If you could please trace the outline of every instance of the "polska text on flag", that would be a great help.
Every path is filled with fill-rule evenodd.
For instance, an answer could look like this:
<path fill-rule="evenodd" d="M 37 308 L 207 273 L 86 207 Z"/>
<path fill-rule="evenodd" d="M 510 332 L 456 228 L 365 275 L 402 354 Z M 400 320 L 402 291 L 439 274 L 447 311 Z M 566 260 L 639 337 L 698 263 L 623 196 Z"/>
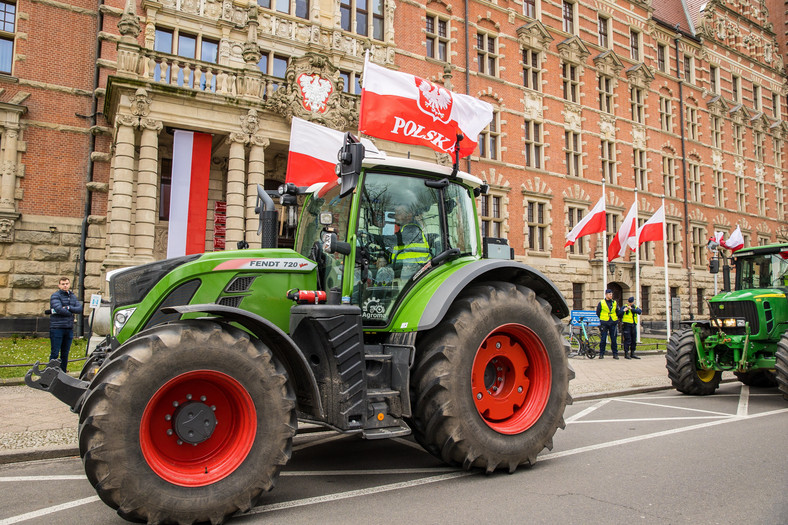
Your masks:
<path fill-rule="evenodd" d="M 410 74 L 392 71 L 366 60 L 361 98 L 359 131 L 368 135 L 401 143 L 427 146 L 439 152 L 453 154 L 458 133 L 464 137 L 459 146 L 459 154 L 463 157 L 470 155 L 476 148 L 479 134 L 493 118 L 492 105 L 470 96 L 451 92 L 442 86 Z"/>
<path fill-rule="evenodd" d="M 606 227 L 605 200 L 604 193 L 592 210 L 580 221 L 575 226 L 566 236 L 567 240 L 565 247 L 572 245 L 581 237 L 595 233 L 599 233 L 605 231 Z"/>
<path fill-rule="evenodd" d="M 212 138 L 210 134 L 179 130 L 174 130 L 168 237 L 167 258 L 205 252 L 208 192 Z"/>
<path fill-rule="evenodd" d="M 291 131 L 286 178 L 286 182 L 291 182 L 299 186 L 308 186 L 320 182 L 330 182 L 336 180 L 335 168 L 337 161 L 337 155 L 344 142 L 345 133 L 295 117 L 292 117 Z M 367 153 L 380 155 L 376 147 L 367 139 L 360 139 Z"/>

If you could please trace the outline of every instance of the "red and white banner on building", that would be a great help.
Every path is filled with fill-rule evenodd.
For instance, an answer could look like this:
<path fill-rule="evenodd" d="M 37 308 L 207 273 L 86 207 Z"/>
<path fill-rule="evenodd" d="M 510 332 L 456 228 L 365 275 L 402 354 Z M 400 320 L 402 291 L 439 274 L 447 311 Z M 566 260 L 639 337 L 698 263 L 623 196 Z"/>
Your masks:
<path fill-rule="evenodd" d="M 623 257 L 628 247 L 633 250 L 632 245 L 636 236 L 637 230 L 637 201 L 631 207 L 624 220 L 621 227 L 616 235 L 614 236 L 608 249 L 608 263 L 619 257 Z"/>
<path fill-rule="evenodd" d="M 208 191 L 212 137 L 208 134 L 179 130 L 174 131 L 169 224 L 167 258 L 205 252 Z"/>
<path fill-rule="evenodd" d="M 465 137 L 460 143 L 460 157 L 471 155 L 476 148 L 479 134 L 493 118 L 492 105 L 467 95 L 453 93 L 442 86 L 407 73 L 396 72 L 366 61 L 365 66 L 361 99 L 359 131 L 368 135 L 400 143 L 428 146 L 439 152 L 453 154 L 458 133 Z"/>
<path fill-rule="evenodd" d="M 299 186 L 309 186 L 315 183 L 333 181 L 337 179 L 335 168 L 337 161 L 337 154 L 344 141 L 345 133 L 295 117 L 293 116 L 291 124 L 290 146 L 286 176 L 286 182 L 291 182 Z M 368 139 L 360 139 L 368 154 L 380 154 L 374 146 Z"/>
<path fill-rule="evenodd" d="M 595 233 L 604 232 L 606 228 L 605 201 L 605 196 L 603 192 L 603 195 L 590 212 L 580 221 L 576 225 L 566 236 L 567 240 L 565 247 L 572 245 L 581 237 Z"/>

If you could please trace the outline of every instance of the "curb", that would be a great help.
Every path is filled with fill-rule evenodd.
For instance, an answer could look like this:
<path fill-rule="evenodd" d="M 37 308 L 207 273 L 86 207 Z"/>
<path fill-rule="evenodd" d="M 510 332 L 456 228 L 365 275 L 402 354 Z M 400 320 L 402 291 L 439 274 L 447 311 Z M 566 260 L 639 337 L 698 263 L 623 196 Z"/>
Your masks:
<path fill-rule="evenodd" d="M 657 391 L 668 390 L 674 390 L 675 388 L 671 385 L 659 385 L 653 386 L 635 387 L 626 389 L 598 392 L 587 393 L 575 395 L 572 396 L 574 402 L 608 398 L 626 395 L 632 395 Z M 739 379 L 735 378 L 721 378 L 720 384 L 724 383 L 737 382 Z"/>
<path fill-rule="evenodd" d="M 0 451 L 0 465 L 5 464 L 33 461 L 47 459 L 52 459 L 68 457 L 79 457 L 79 447 L 72 445 L 57 445 L 43 448 L 32 448 L 4 451 Z"/>

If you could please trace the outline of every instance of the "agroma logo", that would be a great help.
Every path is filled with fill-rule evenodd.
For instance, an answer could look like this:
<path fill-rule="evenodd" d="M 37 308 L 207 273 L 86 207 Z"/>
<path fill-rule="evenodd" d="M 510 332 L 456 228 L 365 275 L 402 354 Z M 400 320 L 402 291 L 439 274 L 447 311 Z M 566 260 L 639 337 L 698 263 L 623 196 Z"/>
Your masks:
<path fill-rule="evenodd" d="M 450 91 L 439 85 L 433 84 L 426 80 L 416 77 L 415 79 L 419 94 L 418 106 L 421 111 L 433 118 L 433 121 L 439 121 L 445 124 L 449 122 L 451 116 L 453 101 L 452 95 Z"/>

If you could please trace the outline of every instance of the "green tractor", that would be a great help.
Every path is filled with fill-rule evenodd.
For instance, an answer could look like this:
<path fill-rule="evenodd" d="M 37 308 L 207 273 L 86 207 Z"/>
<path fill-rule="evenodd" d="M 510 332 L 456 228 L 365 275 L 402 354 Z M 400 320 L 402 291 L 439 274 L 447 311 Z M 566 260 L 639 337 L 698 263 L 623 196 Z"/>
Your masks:
<path fill-rule="evenodd" d="M 710 320 L 690 322 L 691 327 L 673 333 L 667 345 L 667 364 L 668 374 L 674 387 L 685 394 L 698 395 L 712 395 L 719 385 L 723 371 L 732 371 L 744 385 L 760 387 L 778 386 L 784 398 L 788 400 L 788 278 L 788 243 L 742 249 L 735 253 L 736 278 L 734 291 L 730 291 L 730 269 L 723 255 L 724 291 L 709 300 Z M 718 261 L 714 260 L 711 268 L 713 272 L 718 270 Z"/>
<path fill-rule="evenodd" d="M 51 392 L 79 414 L 79 447 L 87 476 L 102 500 L 128 520 L 155 522 L 221 522 L 238 511 L 247 511 L 273 486 L 281 468 L 289 461 L 299 420 L 372 440 L 410 435 L 430 453 L 450 465 L 489 472 L 533 464 L 540 450 L 549 448 L 571 398 L 567 386 L 574 374 L 567 361 L 568 344 L 561 334 L 560 319 L 568 315 L 567 303 L 552 282 L 538 271 L 513 260 L 513 250 L 499 239 L 482 239 L 474 199 L 487 190 L 480 179 L 452 168 L 405 159 L 365 158 L 363 147 L 348 136 L 340 153 L 339 180 L 306 188 L 285 184 L 279 190 L 282 205 L 303 208 L 293 249 L 276 248 L 276 236 L 271 234 L 273 199 L 259 190 L 263 244 L 273 247 L 190 255 L 117 271 L 108 278 L 113 329 L 84 367 L 79 381 L 61 372 L 53 361 L 42 371 L 37 365 L 27 374 L 28 385 Z"/>

